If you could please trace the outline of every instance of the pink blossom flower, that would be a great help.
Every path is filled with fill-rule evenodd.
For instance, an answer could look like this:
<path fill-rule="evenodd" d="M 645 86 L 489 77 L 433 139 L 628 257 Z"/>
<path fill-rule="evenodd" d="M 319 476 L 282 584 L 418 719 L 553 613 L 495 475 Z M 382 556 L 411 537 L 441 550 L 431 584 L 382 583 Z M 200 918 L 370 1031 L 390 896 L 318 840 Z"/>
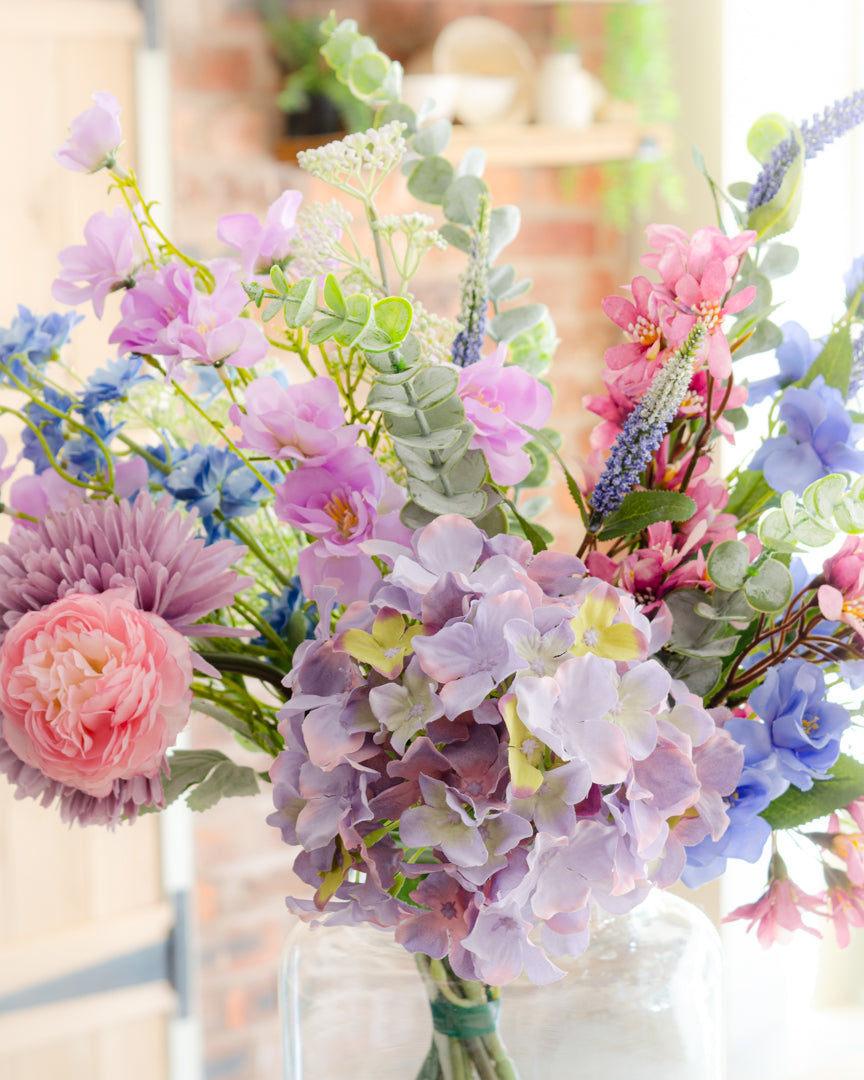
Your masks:
<path fill-rule="evenodd" d="M 92 300 L 97 319 L 102 317 L 106 295 L 120 287 L 130 285 L 131 274 L 143 260 L 143 247 L 139 229 L 127 209 L 117 207 L 112 217 L 101 211 L 90 217 L 84 227 L 85 244 L 67 247 L 60 252 L 61 272 L 52 285 L 52 296 L 61 302 L 74 305 Z"/>
<path fill-rule="evenodd" d="M 855 885 L 841 872 L 831 870 L 829 875 L 830 885 L 823 898 L 827 906 L 827 916 L 833 924 L 838 945 L 842 948 L 848 947 L 850 940 L 850 927 L 864 927 L 864 888 Z"/>
<path fill-rule="evenodd" d="M 109 341 L 118 344 L 121 352 L 136 352 L 168 358 L 168 376 L 185 360 L 210 365 L 223 362 L 235 367 L 251 367 L 266 356 L 268 346 L 262 330 L 253 320 L 240 316 L 248 300 L 242 286 L 230 278 L 231 268 L 223 263 L 215 267 L 215 285 L 211 294 L 197 290 L 194 271 L 184 264 L 171 263 L 152 274 L 140 277 L 134 288 L 127 291 L 121 304 L 121 320 L 112 332 Z"/>
<path fill-rule="evenodd" d="M 302 192 L 287 190 L 268 208 L 263 225 L 254 214 L 234 214 L 221 217 L 217 225 L 217 237 L 224 243 L 237 250 L 242 268 L 246 277 L 266 273 L 273 264 L 284 262 L 291 253 L 292 243 L 297 230 L 295 223 L 297 212 L 302 201 Z"/>
<path fill-rule="evenodd" d="M 826 583 L 819 588 L 817 593 L 820 610 L 827 619 L 844 622 L 864 639 L 864 538 L 857 536 L 848 536 L 839 551 L 824 562 L 823 571 Z"/>
<path fill-rule="evenodd" d="M 335 382 L 324 376 L 318 376 L 307 382 L 284 388 L 274 377 L 266 376 L 249 383 L 245 390 L 245 413 L 235 404 L 229 409 L 229 418 L 242 429 L 244 440 L 237 444 L 264 454 L 274 460 L 292 459 L 319 466 L 339 450 L 355 445 L 360 428 L 356 425 L 347 425 Z"/>
<path fill-rule="evenodd" d="M 682 230 L 672 226 L 650 226 L 646 231 L 650 245 L 660 252 L 643 256 L 642 263 L 657 270 L 663 282 L 658 290 L 668 298 L 670 309 L 663 319 L 663 331 L 672 347 L 678 347 L 696 323 L 700 322 L 708 328 L 707 366 L 713 376 L 724 379 L 731 373 L 731 352 L 721 327 L 723 316 L 741 311 L 755 296 L 755 286 L 749 286 L 729 296 L 741 259 L 756 238 L 755 231 L 744 232 L 735 237 L 727 237 L 716 227 L 698 229 L 690 239 Z"/>
<path fill-rule="evenodd" d="M 662 336 L 660 309 L 662 305 L 669 302 L 644 275 L 634 278 L 630 287 L 633 298 L 633 302 L 614 295 L 605 298 L 600 302 L 604 313 L 624 331 L 630 341 L 606 350 L 605 358 L 608 369 L 619 370 L 641 360 L 656 360 L 662 346 Z"/>
<path fill-rule="evenodd" d="M 187 722 L 191 703 L 192 662 L 190 649 L 183 637 L 157 616 L 137 610 L 130 597 L 131 590 L 112 590 L 95 596 L 72 593 L 41 610 L 24 615 L 7 634 L 0 652 L 0 709 L 3 719 L 3 738 L 19 759 L 49 776 L 95 797 L 109 796 L 116 780 L 158 775 L 164 754 Z"/>
<path fill-rule="evenodd" d="M 820 932 L 804 924 L 801 915 L 802 910 L 821 913 L 825 906 L 820 898 L 805 894 L 788 876 L 772 879 L 767 892 L 756 902 L 738 907 L 723 919 L 724 923 L 738 919 L 749 919 L 748 932 L 756 925 L 758 941 L 765 949 L 775 942 L 785 943 L 790 940 L 793 932 L 801 929 L 820 938 Z"/>
<path fill-rule="evenodd" d="M 119 121 L 121 109 L 115 95 L 105 92 L 96 92 L 91 95 L 95 105 L 74 118 L 70 126 L 70 137 L 54 155 L 55 159 L 64 167 L 73 171 L 94 172 L 103 167 L 111 167 L 114 163 L 114 155 L 122 141 L 122 132 Z"/>
<path fill-rule="evenodd" d="M 515 365 L 505 366 L 506 346 L 501 344 L 492 354 L 465 368 L 460 369 L 458 394 L 465 408 L 466 417 L 474 424 L 475 430 L 470 447 L 482 450 L 486 458 L 491 477 L 496 483 L 508 486 L 519 483 L 531 471 L 531 459 L 522 448 L 532 437 L 520 425 L 524 424 L 537 429 L 542 428 L 550 416 L 552 408 L 552 393 L 530 374 Z"/>

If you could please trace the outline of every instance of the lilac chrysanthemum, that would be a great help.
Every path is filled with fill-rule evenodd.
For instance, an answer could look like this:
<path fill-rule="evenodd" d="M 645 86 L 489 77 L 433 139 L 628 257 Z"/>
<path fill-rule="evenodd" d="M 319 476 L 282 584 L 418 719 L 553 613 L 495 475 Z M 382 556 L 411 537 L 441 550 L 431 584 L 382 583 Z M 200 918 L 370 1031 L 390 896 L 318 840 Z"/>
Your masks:
<path fill-rule="evenodd" d="M 208 545 L 193 535 L 194 515 L 183 517 L 166 496 L 154 504 L 144 492 L 134 502 L 80 501 L 78 505 L 43 519 L 35 530 L 21 531 L 0 547 L 0 645 L 11 627 L 28 611 L 38 611 L 72 592 L 99 593 L 122 586 L 134 588 L 137 608 L 160 616 L 179 633 L 205 636 L 214 630 L 196 621 L 233 601 L 235 594 L 253 582 L 230 568 L 246 551 L 229 540 Z M 164 806 L 162 773 L 170 773 L 165 759 L 159 776 L 117 779 L 110 794 L 99 798 L 52 778 L 20 760 L 0 735 L 0 771 L 16 787 L 16 798 L 36 798 L 46 807 L 57 800 L 63 821 L 107 825 L 134 819 L 142 806 Z"/>
<path fill-rule="evenodd" d="M 0 641 L 24 613 L 41 609 L 70 592 L 100 593 L 112 588 L 134 586 L 136 607 L 158 615 L 176 631 L 189 635 L 207 636 L 208 627 L 196 623 L 214 610 L 232 604 L 235 594 L 253 583 L 230 568 L 247 550 L 227 540 L 208 545 L 193 534 L 194 515 L 183 516 L 167 496 L 154 504 L 147 493 L 140 493 L 134 503 L 90 500 L 43 519 L 35 530 L 21 530 L 0 546 Z"/>

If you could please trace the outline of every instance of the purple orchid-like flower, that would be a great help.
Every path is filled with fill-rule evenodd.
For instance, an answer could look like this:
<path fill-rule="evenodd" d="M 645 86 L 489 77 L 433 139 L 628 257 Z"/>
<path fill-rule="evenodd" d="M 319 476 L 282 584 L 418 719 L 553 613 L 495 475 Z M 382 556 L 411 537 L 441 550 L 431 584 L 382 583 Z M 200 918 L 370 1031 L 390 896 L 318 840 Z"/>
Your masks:
<path fill-rule="evenodd" d="M 91 96 L 94 106 L 75 117 L 70 126 L 70 137 L 54 155 L 59 164 L 73 171 L 90 173 L 114 165 L 114 156 L 122 141 L 122 132 L 119 120 L 121 109 L 115 95 L 105 92 L 94 92 Z"/>
<path fill-rule="evenodd" d="M 109 293 L 132 284 L 133 273 L 144 260 L 145 253 L 140 231 L 127 209 L 117 207 L 112 216 L 100 211 L 90 217 L 84 227 L 85 244 L 67 247 L 58 254 L 62 269 L 52 286 L 52 297 L 64 303 L 75 305 L 91 300 L 97 318 L 102 318 L 106 298 Z"/>
<path fill-rule="evenodd" d="M 254 214 L 243 213 L 224 216 L 219 219 L 216 232 L 221 241 L 238 252 L 238 257 L 244 273 L 248 277 L 264 274 L 275 264 L 280 264 L 290 256 L 294 237 L 297 231 L 296 216 L 303 197 L 301 191 L 287 190 L 268 208 L 263 225 Z"/>

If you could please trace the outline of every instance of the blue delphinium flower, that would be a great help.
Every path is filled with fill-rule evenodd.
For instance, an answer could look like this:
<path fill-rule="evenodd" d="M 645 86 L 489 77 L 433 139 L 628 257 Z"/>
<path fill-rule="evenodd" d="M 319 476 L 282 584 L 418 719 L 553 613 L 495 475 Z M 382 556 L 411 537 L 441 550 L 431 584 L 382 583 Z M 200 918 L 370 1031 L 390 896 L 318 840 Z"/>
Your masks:
<path fill-rule="evenodd" d="M 229 450 L 196 444 L 184 452 L 174 456 L 172 462 L 173 468 L 168 475 L 159 477 L 162 486 L 177 500 L 187 503 L 188 507 L 198 511 L 209 542 L 227 537 L 229 533 L 222 522 L 214 515 L 217 510 L 225 520 L 247 516 L 256 511 L 260 503 L 269 496 L 268 490 L 236 454 Z M 264 466 L 260 471 L 271 481 L 278 479 L 278 473 L 272 467 Z"/>
<path fill-rule="evenodd" d="M 824 377 L 819 375 L 808 388 L 791 387 L 785 392 L 779 408 L 779 416 L 786 426 L 786 434 L 765 440 L 750 464 L 750 469 L 763 472 L 766 481 L 777 492 L 788 490 L 800 495 L 808 485 L 821 477 L 837 471 L 858 474 L 864 471 L 864 452 L 855 449 L 855 443 L 860 435 L 860 425 L 856 425 L 844 407 L 844 400 L 839 389 L 826 385 Z"/>
<path fill-rule="evenodd" d="M 313 638 L 317 620 L 314 607 L 311 612 L 304 609 L 306 599 L 301 590 L 299 577 L 295 576 L 283 589 L 279 596 L 266 594 L 266 602 L 261 612 L 262 617 L 275 631 L 279 636 L 289 640 L 292 625 L 301 625 L 304 638 Z M 263 637 L 254 640 L 254 644 L 266 646 L 267 642 Z"/>
<path fill-rule="evenodd" d="M 815 779 L 825 779 L 839 756 L 841 736 L 850 725 L 850 714 L 841 706 L 825 699 L 826 690 L 823 672 L 818 666 L 793 656 L 777 667 L 769 669 L 764 681 L 750 696 L 750 705 L 766 724 L 776 753 L 779 774 L 801 790 L 810 790 Z"/>
<path fill-rule="evenodd" d="M 592 514 L 589 526 L 592 530 L 597 528 L 604 517 L 620 507 L 625 497 L 632 489 L 663 439 L 682 402 L 691 382 L 694 358 L 707 332 L 704 326 L 697 323 L 679 348 L 655 377 L 644 396 L 627 418 L 606 462 L 591 498 Z"/>
<path fill-rule="evenodd" d="M 72 398 L 59 393 L 51 387 L 45 387 L 42 392 L 44 405 L 31 400 L 23 409 L 23 413 L 39 431 L 53 456 L 57 458 L 64 445 L 65 439 L 65 418 L 53 414 L 45 405 L 65 414 L 69 413 L 72 407 Z M 28 425 L 22 429 L 23 457 L 32 462 L 36 473 L 39 474 L 52 467 L 41 441 Z"/>
<path fill-rule="evenodd" d="M 103 453 L 93 436 L 95 434 L 107 447 L 122 425 L 114 425 L 109 418 L 102 413 L 91 409 L 84 412 L 79 419 L 93 434 L 75 428 L 69 424 L 67 440 L 60 453 L 61 463 L 76 477 L 92 477 L 106 472 L 106 461 Z"/>
<path fill-rule="evenodd" d="M 833 104 L 800 125 L 806 160 L 812 159 L 826 146 L 864 121 L 864 90 L 859 90 Z M 748 195 L 747 207 L 748 213 L 769 202 L 777 193 L 790 166 L 800 151 L 795 138 L 790 136 L 776 145 L 770 157 L 761 170 Z"/>
<path fill-rule="evenodd" d="M 146 372 L 142 372 L 143 358 L 135 353 L 113 360 L 108 360 L 105 367 L 94 372 L 86 382 L 80 400 L 82 407 L 87 410 L 92 409 L 99 405 L 118 401 L 125 397 L 134 385 L 148 380 L 152 377 Z"/>
<path fill-rule="evenodd" d="M 43 364 L 50 360 L 67 340 L 72 327 L 84 317 L 72 311 L 66 314 L 52 313 L 43 317 L 36 316 L 23 305 L 19 305 L 17 315 L 9 328 L 0 328 L 0 362 L 9 367 L 12 374 L 21 381 L 27 382 L 27 374 L 23 363 L 24 359 L 35 365 Z M 0 382 L 9 380 L 0 372 Z"/>
<path fill-rule="evenodd" d="M 789 321 L 782 324 L 783 343 L 776 349 L 774 354 L 778 362 L 779 371 L 777 375 L 749 384 L 747 404 L 752 405 L 774 395 L 789 385 L 802 379 L 825 345 L 823 341 L 811 340 L 805 328 L 795 321 Z"/>

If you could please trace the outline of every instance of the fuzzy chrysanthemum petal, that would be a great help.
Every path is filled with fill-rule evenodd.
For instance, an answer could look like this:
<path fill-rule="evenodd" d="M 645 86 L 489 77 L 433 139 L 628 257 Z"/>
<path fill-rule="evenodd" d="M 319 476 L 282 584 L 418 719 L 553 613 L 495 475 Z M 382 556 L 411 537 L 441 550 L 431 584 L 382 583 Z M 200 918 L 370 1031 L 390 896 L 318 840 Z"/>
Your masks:
<path fill-rule="evenodd" d="M 0 546 L 0 644 L 10 628 L 28 611 L 37 611 L 70 592 L 100 593 L 116 587 L 134 587 L 136 608 L 159 615 L 179 633 L 207 635 L 193 624 L 213 611 L 231 604 L 237 593 L 252 584 L 251 579 L 239 575 L 231 566 L 245 554 L 245 548 L 227 540 L 206 545 L 204 540 L 193 535 L 194 516 L 183 516 L 167 496 L 155 503 L 144 492 L 131 504 L 127 501 L 87 500 L 43 519 L 35 530 L 21 530 Z"/>

